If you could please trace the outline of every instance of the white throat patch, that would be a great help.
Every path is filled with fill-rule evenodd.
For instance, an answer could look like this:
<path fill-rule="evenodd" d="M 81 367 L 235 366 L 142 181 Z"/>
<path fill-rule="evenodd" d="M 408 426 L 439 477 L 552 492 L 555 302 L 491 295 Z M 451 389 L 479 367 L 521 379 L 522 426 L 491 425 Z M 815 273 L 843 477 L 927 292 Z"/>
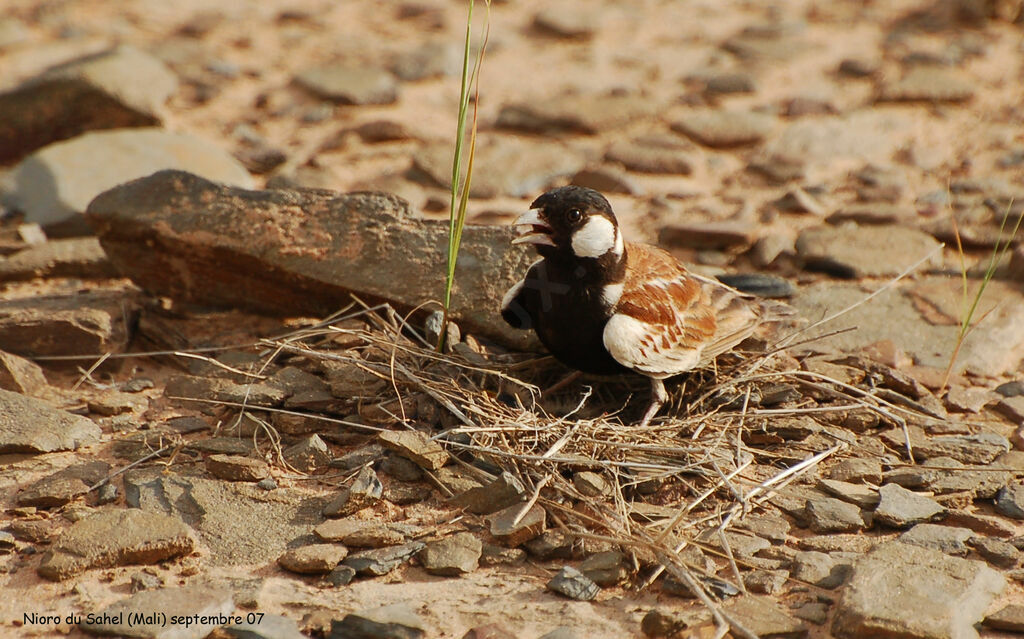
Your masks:
<path fill-rule="evenodd" d="M 618 234 L 615 227 L 610 220 L 602 216 L 593 216 L 580 228 L 573 233 L 571 244 L 574 254 L 579 257 L 586 257 L 597 258 L 612 250 L 616 245 Z"/>

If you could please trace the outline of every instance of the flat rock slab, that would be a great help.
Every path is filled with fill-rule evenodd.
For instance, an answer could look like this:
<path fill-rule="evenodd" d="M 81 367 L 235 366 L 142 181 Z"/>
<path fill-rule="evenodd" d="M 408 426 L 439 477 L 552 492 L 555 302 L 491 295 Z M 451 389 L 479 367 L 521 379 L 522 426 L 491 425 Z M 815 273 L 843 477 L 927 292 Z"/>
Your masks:
<path fill-rule="evenodd" d="M 117 272 L 107 258 L 96 237 L 83 237 L 51 240 L 41 244 L 27 248 L 0 261 L 0 281 L 15 281 L 43 277 L 113 278 L 117 276 Z"/>
<path fill-rule="evenodd" d="M 353 569 L 361 576 L 380 576 L 388 573 L 408 561 L 425 546 L 424 542 L 414 541 L 405 544 L 383 548 L 360 551 L 353 553 L 346 558 L 343 563 Z"/>
<path fill-rule="evenodd" d="M 48 383 L 41 367 L 29 360 L 4 351 L 0 351 L 0 389 L 6 390 L 26 395 L 34 396 L 40 393 L 47 387 Z"/>
<path fill-rule="evenodd" d="M 412 461 L 422 468 L 436 471 L 445 465 L 449 458 L 448 453 L 435 441 L 422 432 L 408 430 L 410 431 L 385 431 L 380 433 L 379 440 L 384 447 Z"/>
<path fill-rule="evenodd" d="M 921 277 L 918 281 L 886 291 L 829 323 L 807 333 L 807 339 L 848 326 L 857 329 L 825 338 L 824 343 L 843 351 L 860 352 L 866 345 L 888 339 L 914 358 L 915 363 L 944 370 L 949 363 L 957 332 L 956 320 L 943 319 L 950 316 L 943 310 L 938 317 L 934 311 L 941 300 L 942 309 L 948 307 L 944 299 L 958 299 L 959 294 L 946 277 Z M 1024 355 L 1024 294 L 1005 283 L 993 280 L 987 288 L 978 312 L 986 313 L 996 300 L 1002 300 L 966 338 L 957 358 L 954 373 L 966 370 L 984 377 L 997 377 L 1018 367 Z M 802 317 L 821 317 L 835 313 L 861 301 L 877 287 L 849 283 L 826 282 L 801 288 L 789 302 Z M 941 297 L 930 293 L 940 287 L 948 288 L 948 294 Z M 940 321 L 929 322 L 928 316 Z"/>
<path fill-rule="evenodd" d="M 911 526 L 917 523 L 932 521 L 941 518 L 946 509 L 929 497 L 913 492 L 893 483 L 888 483 L 879 488 L 880 502 L 874 513 L 874 521 L 890 527 L 903 528 Z"/>
<path fill-rule="evenodd" d="M 49 143 L 71 138 L 91 130 L 159 125 L 161 106 L 178 89 L 177 77 L 160 60 L 131 47 L 123 46 L 116 49 L 76 60 L 52 68 L 12 90 L 0 95 L 0 164 L 5 164 Z"/>
<path fill-rule="evenodd" d="M 340 67 L 335 65 L 308 69 L 298 74 L 295 79 L 296 83 L 318 96 L 341 104 L 354 105 L 388 104 L 396 102 L 398 96 L 398 84 L 394 76 L 386 69 L 367 67 Z"/>
<path fill-rule="evenodd" d="M 303 634 L 300 630 L 297 622 L 291 618 L 280 615 L 267 614 L 261 616 L 256 623 L 237 623 L 230 626 L 223 627 L 222 632 L 232 639 L 307 639 L 307 635 Z"/>
<path fill-rule="evenodd" d="M 710 110 L 689 113 L 670 125 L 672 129 L 689 137 L 699 143 L 712 148 L 728 148 L 754 145 L 763 141 L 774 129 L 777 120 L 771 116 L 754 112 Z"/>
<path fill-rule="evenodd" d="M 324 543 L 326 544 L 314 544 L 289 550 L 278 558 L 278 565 L 288 571 L 300 574 L 325 574 L 331 572 L 347 555 L 347 550 L 343 545 Z"/>
<path fill-rule="evenodd" d="M 457 576 L 471 572 L 477 568 L 482 552 L 482 542 L 474 534 L 467 532 L 461 532 L 427 544 L 418 554 L 419 560 L 425 571 L 432 574 L 447 576 Z"/>
<path fill-rule="evenodd" d="M 212 180 L 250 189 L 255 183 L 245 168 L 223 149 L 195 136 L 151 128 L 140 128 L 89 133 L 70 140 L 53 144 L 31 155 L 11 170 L 0 185 L 3 202 L 14 209 L 24 212 L 26 221 L 39 223 L 52 235 L 87 235 L 91 230 L 79 216 L 97 195 L 117 185 L 167 169 L 185 169 Z"/>
<path fill-rule="evenodd" d="M 574 94 L 506 105 L 501 108 L 497 120 L 497 126 L 544 134 L 571 133 L 595 134 L 619 127 L 653 112 L 655 108 L 648 97 L 636 95 L 603 95 Z"/>
<path fill-rule="evenodd" d="M 778 639 L 800 639 L 808 635 L 808 629 L 800 620 L 792 616 L 769 598 L 751 595 L 747 595 L 731 600 L 722 608 L 736 619 L 747 629 L 759 637 Z"/>
<path fill-rule="evenodd" d="M 0 390 L 0 453 L 41 453 L 76 449 L 82 446 L 99 442 L 101 434 L 99 426 L 91 420 L 55 408 L 43 401 L 5 390 Z"/>
<path fill-rule="evenodd" d="M 979 637 L 973 625 L 981 620 L 990 602 L 1004 590 L 1006 583 L 1003 576 L 980 562 L 950 557 L 937 550 L 909 545 L 894 541 L 882 544 L 855 564 L 854 573 L 837 607 L 832 629 L 834 634 L 845 639 L 872 639 L 888 637 L 931 639 L 967 639 Z"/>
<path fill-rule="evenodd" d="M 312 528 L 322 521 L 320 514 L 324 501 L 285 489 L 266 491 L 251 483 L 228 482 L 172 474 L 166 475 L 149 469 L 126 473 L 125 490 L 127 504 L 149 512 L 172 514 L 190 525 L 211 553 L 207 561 L 216 566 L 248 565 L 274 561 L 292 544 L 313 541 Z"/>
<path fill-rule="evenodd" d="M 235 617 L 233 596 L 229 590 L 196 586 L 141 591 L 96 613 L 92 622 L 84 621 L 78 625 L 83 631 L 98 635 L 111 635 L 144 639 L 201 639 L 209 635 L 212 631 Z M 179 622 L 172 623 L 176 616 Z"/>
<path fill-rule="evenodd" d="M 110 465 L 103 461 L 95 460 L 74 465 L 56 472 L 33 483 L 18 495 L 16 499 L 19 506 L 33 506 L 39 508 L 51 508 L 64 505 L 80 495 L 85 494 L 91 486 L 105 478 L 110 471 Z"/>
<path fill-rule="evenodd" d="M 973 98 L 974 88 L 970 82 L 954 71 L 933 67 L 918 67 L 911 70 L 901 78 L 884 83 L 879 90 L 879 101 L 908 102 L 961 102 Z"/>
<path fill-rule="evenodd" d="M 380 548 L 402 544 L 407 537 L 401 525 L 384 523 L 377 521 L 352 518 L 330 519 L 317 526 L 314 531 L 317 537 L 325 541 L 334 542 L 340 542 L 347 546 L 362 548 Z"/>
<path fill-rule="evenodd" d="M 340 620 L 333 621 L 328 639 L 380 638 L 385 639 L 421 639 L 427 635 L 423 622 L 407 604 L 399 603 L 357 613 L 350 613 Z"/>
<path fill-rule="evenodd" d="M 221 186 L 187 173 L 167 171 L 117 187 L 96 198 L 87 212 L 109 257 L 121 271 L 151 293 L 187 303 L 235 307 L 289 316 L 299 313 L 327 314 L 348 303 L 353 292 L 366 302 L 386 300 L 403 311 L 442 297 L 443 278 L 437 276 L 447 254 L 447 223 L 412 219 L 405 202 L 390 195 L 363 193 L 343 195 L 320 191 L 247 191 Z M 514 233 L 510 228 L 466 226 L 453 294 L 455 318 L 465 330 L 494 338 L 520 349 L 535 342 L 526 332 L 509 329 L 496 311 L 506 290 L 524 274 L 533 259 L 527 251 L 509 245 Z"/>
<path fill-rule="evenodd" d="M 138 305 L 134 295 L 126 292 L 97 290 L 73 295 L 45 296 L 10 301 L 0 305 L 0 349 L 26 357 L 62 355 L 86 355 L 95 356 L 105 353 L 123 351 L 131 336 L 131 329 L 138 314 Z"/>
<path fill-rule="evenodd" d="M 487 485 L 474 487 L 452 498 L 449 503 L 457 507 L 464 508 L 470 512 L 477 514 L 490 514 L 526 500 L 527 496 L 525 487 L 519 479 L 507 471 L 502 471 L 501 475 Z"/>
<path fill-rule="evenodd" d="M 939 244 L 931 235 L 915 229 L 897 226 L 864 226 L 851 228 L 830 226 L 807 229 L 801 233 L 796 242 L 796 251 L 809 269 L 824 271 L 837 276 L 851 278 L 896 276 L 937 249 Z"/>
<path fill-rule="evenodd" d="M 45 553 L 38 568 L 38 573 L 45 578 L 57 581 L 66 579 L 91 568 L 138 564 L 153 564 L 175 557 L 191 553 L 196 548 L 196 539 L 192 530 L 179 519 L 172 516 L 130 508 L 101 511 L 75 523 L 61 535 L 52 548 Z"/>

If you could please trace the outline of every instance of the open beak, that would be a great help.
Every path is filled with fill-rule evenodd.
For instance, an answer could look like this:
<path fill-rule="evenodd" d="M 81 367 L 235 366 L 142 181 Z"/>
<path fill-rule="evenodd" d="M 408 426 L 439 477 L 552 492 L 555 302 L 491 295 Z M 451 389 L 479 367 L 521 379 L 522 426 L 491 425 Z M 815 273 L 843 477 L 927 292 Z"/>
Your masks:
<path fill-rule="evenodd" d="M 512 244 L 521 244 L 526 243 L 539 245 L 556 246 L 551 236 L 553 229 L 540 218 L 540 209 L 531 209 L 518 218 L 514 222 L 518 235 L 512 242 Z"/>

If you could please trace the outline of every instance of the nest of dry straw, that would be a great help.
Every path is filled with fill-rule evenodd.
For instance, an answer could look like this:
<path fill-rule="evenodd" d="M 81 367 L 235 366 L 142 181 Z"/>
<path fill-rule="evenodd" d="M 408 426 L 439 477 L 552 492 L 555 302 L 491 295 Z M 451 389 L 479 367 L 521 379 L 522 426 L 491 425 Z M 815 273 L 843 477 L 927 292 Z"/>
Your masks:
<path fill-rule="evenodd" d="M 425 429 L 455 457 L 456 461 L 483 481 L 508 471 L 531 493 L 521 512 L 540 504 L 553 525 L 585 544 L 617 546 L 633 554 L 638 587 L 645 587 L 667 570 L 706 604 L 720 627 L 744 636 L 745 632 L 716 605 L 715 590 L 744 590 L 741 563 L 734 558 L 725 531 L 769 504 L 826 458 L 858 454 L 858 440 L 850 424 L 889 424 L 906 429 L 907 420 L 922 417 L 915 409 L 869 387 L 854 386 L 805 369 L 782 346 L 720 359 L 715 368 L 682 377 L 673 392 L 673 406 L 646 428 L 632 426 L 629 419 L 646 401 L 647 380 L 585 380 L 558 384 L 570 372 L 548 358 L 462 344 L 453 353 L 439 354 L 420 332 L 388 307 L 362 307 L 277 339 L 263 341 L 267 361 L 304 361 L 315 366 L 350 365 L 384 382 L 375 395 L 360 398 L 363 413 L 372 413 L 379 426 L 321 417 L 344 426 L 362 429 L 398 428 Z M 687 547 L 696 547 L 719 559 L 715 571 L 688 561 Z M 596 474 L 598 482 L 574 481 L 586 471 Z"/>

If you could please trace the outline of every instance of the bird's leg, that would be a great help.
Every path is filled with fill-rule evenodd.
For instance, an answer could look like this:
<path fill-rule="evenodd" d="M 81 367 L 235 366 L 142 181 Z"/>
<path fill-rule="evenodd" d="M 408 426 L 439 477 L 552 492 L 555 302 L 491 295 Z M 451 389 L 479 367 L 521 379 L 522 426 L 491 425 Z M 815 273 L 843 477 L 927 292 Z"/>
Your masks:
<path fill-rule="evenodd" d="M 651 378 L 651 403 L 639 425 L 642 427 L 647 426 L 649 422 L 668 399 L 668 395 L 662 380 L 657 378 Z"/>

